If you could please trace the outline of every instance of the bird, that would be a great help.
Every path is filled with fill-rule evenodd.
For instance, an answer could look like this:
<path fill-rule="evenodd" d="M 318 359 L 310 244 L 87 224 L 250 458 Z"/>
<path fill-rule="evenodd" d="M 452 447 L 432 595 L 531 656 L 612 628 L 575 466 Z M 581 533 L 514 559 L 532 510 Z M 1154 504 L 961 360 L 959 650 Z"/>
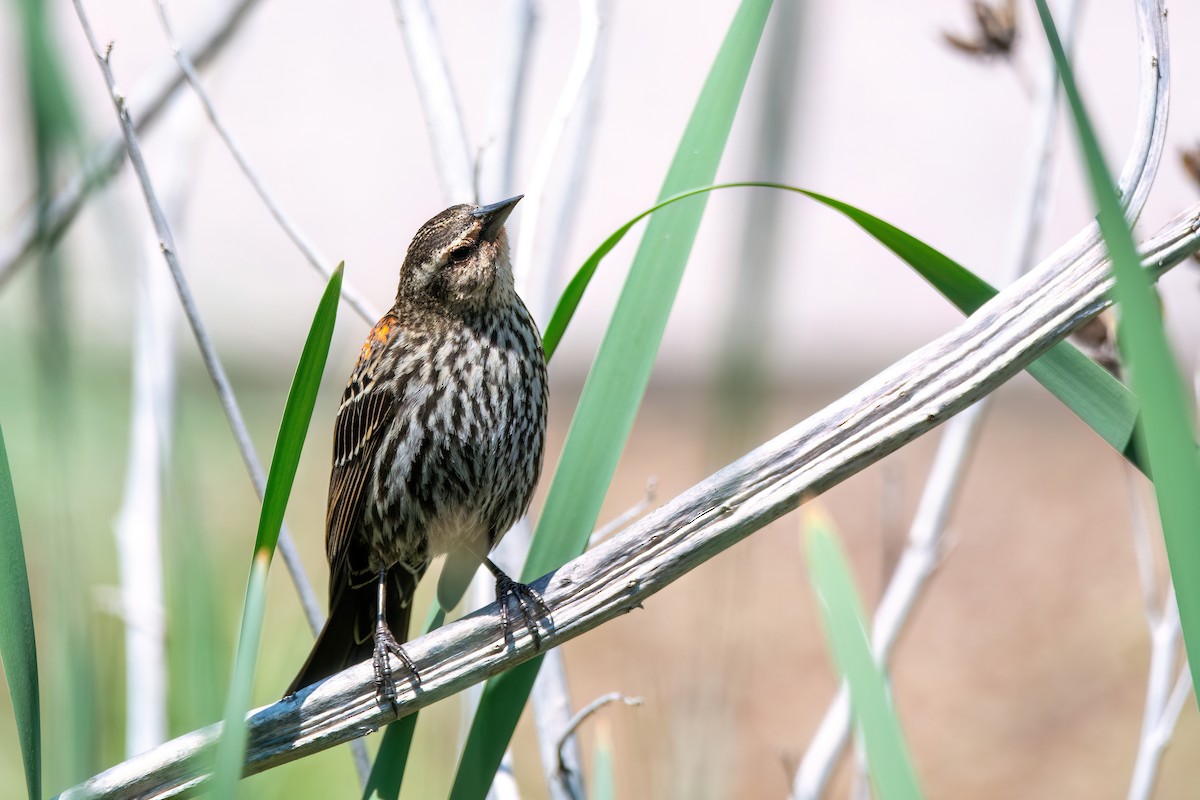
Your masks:
<path fill-rule="evenodd" d="M 394 305 L 373 327 L 361 349 L 336 413 L 325 538 L 329 570 L 329 616 L 308 657 L 284 697 L 371 657 L 379 702 L 394 701 L 397 691 L 387 655 L 397 656 L 417 684 L 418 670 L 401 645 L 407 638 L 415 589 L 434 557 L 448 553 L 441 587 L 450 573 L 471 574 L 483 563 L 495 576 L 503 636 L 509 635 L 511 604 L 539 648 L 538 622 L 550 614 L 537 591 L 511 579 L 486 556 L 499 539 L 527 510 L 542 469 L 548 405 L 545 357 L 536 323 L 515 290 L 505 223 L 522 195 L 488 205 L 457 204 L 435 215 L 418 229 L 402 262 Z"/>

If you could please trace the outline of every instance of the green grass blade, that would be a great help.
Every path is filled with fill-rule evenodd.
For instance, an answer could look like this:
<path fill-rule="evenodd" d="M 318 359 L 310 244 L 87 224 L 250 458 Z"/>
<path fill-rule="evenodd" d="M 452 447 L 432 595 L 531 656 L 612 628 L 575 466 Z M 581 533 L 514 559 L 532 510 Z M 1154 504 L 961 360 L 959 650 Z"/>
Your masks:
<path fill-rule="evenodd" d="M 231 642 L 225 636 L 226 598 L 218 589 L 222 575 L 212 549 L 208 512 L 196 490 L 199 481 L 191 460 L 182 460 L 174 471 L 164 507 L 167 522 L 165 528 L 177 533 L 164 540 L 164 583 L 168 608 L 168 630 L 173 632 L 168 649 L 172 735 L 196 729 L 220 717 L 227 692 L 228 666 L 232 660 Z"/>
<path fill-rule="evenodd" d="M 245 715 L 249 708 L 254 671 L 261 634 L 266 595 L 266 581 L 321 381 L 335 324 L 344 264 L 338 264 L 320 301 L 299 361 L 286 403 L 267 480 L 251 566 L 233 674 L 224 714 L 225 726 L 217 748 L 212 793 L 214 797 L 231 798 L 235 796 L 237 783 L 241 776 L 246 744 Z"/>
<path fill-rule="evenodd" d="M 818 599 L 824 628 L 839 671 L 848 684 L 853 715 L 864 742 L 868 767 L 877 795 L 884 800 L 912 800 L 922 796 L 886 678 L 872 655 L 864 613 L 845 559 L 827 520 L 819 512 L 809 513 L 805 526 L 810 576 Z"/>
<path fill-rule="evenodd" d="M 0 430 L 0 610 L 0 651 L 21 745 L 28 795 L 31 800 L 41 798 L 41 723 L 36 644 L 28 577 L 13 485 L 2 434 Z"/>
<path fill-rule="evenodd" d="M 1113 294 L 1121 310 L 1119 342 L 1131 383 L 1143 409 L 1137 436 L 1138 450 L 1145 456 L 1154 482 L 1170 570 L 1174 584 L 1193 685 L 1200 685 L 1200 490 L 1200 463 L 1196 458 L 1195 437 L 1182 380 L 1173 361 L 1150 278 L 1141 268 L 1133 236 L 1124 216 L 1113 181 L 1105 163 L 1045 0 L 1037 0 L 1038 10 L 1068 98 L 1098 212 L 1097 220 L 1111 257 L 1115 283 Z"/>
<path fill-rule="evenodd" d="M 1027 368 L 1030 374 L 1044 386 L 1108 443 L 1141 470 L 1141 465 L 1131 445 L 1138 409 L 1137 399 L 1123 384 L 1068 342 L 1060 342 Z M 997 294 L 997 290 L 951 259 L 923 242 L 884 221 L 845 203 L 813 192 L 802 193 L 844 214 L 904 261 L 965 314 L 972 313 Z"/>
<path fill-rule="evenodd" d="M 550 488 L 522 576 L 526 582 L 564 563 L 584 550 L 647 385 L 651 369 L 706 203 L 706 197 L 697 195 L 662 209 L 649 223 L 583 391 Z M 771 6 L 770 0 L 742 0 L 697 101 L 663 185 L 660 198 L 712 182 Z M 487 682 L 470 731 L 451 794 L 454 800 L 482 799 L 490 785 L 528 697 L 541 661 L 537 658 Z"/>
<path fill-rule="evenodd" d="M 612 800 L 616 797 L 615 790 L 615 778 L 613 765 L 611 740 L 607 730 L 607 726 L 598 726 L 597 733 L 597 741 L 594 753 L 590 788 L 587 796 L 592 800 Z"/>
<path fill-rule="evenodd" d="M 338 302 L 340 297 L 344 266 L 342 261 L 334 271 L 320 300 L 293 379 L 283 414 L 267 481 L 255 546 L 256 552 L 273 553 L 281 530 L 285 512 L 318 393 L 336 321 Z"/>
<path fill-rule="evenodd" d="M 419 713 L 415 712 L 389 724 L 386 728 L 363 793 L 363 800 L 397 800 L 403 779 Z M 441 626 L 444 622 L 446 612 L 434 600 L 423 632 L 427 633 Z"/>
<path fill-rule="evenodd" d="M 397 800 L 403 780 L 419 714 L 414 712 L 388 725 L 385 730 L 362 796 L 364 800 Z"/>
<path fill-rule="evenodd" d="M 997 294 L 997 290 L 945 255 L 909 234 L 870 214 L 839 200 L 793 186 L 770 182 L 733 182 L 694 189 L 674 195 L 637 215 L 618 229 L 587 259 L 568 284 L 547 326 L 544 346 L 548 357 L 560 341 L 600 262 L 642 218 L 664 207 L 694 195 L 719 189 L 746 187 L 768 188 L 802 194 L 842 213 L 904 261 L 965 314 L 972 313 Z M 1142 470 L 1142 465 L 1132 445 L 1138 406 L 1136 398 L 1123 384 L 1068 342 L 1061 342 L 1028 367 L 1030 374 L 1058 398 L 1111 446 Z"/>

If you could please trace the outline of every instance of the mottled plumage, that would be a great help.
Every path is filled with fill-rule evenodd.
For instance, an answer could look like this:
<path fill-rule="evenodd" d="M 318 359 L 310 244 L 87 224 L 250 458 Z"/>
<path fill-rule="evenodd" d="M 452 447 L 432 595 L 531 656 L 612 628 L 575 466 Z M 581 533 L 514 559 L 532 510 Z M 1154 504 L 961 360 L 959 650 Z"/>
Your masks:
<path fill-rule="evenodd" d="M 374 654 L 381 695 L 391 696 L 390 680 L 385 681 L 386 651 L 408 661 L 398 644 L 406 639 L 413 591 L 432 558 L 444 553 L 469 554 L 465 562 L 475 565 L 527 509 L 541 469 L 547 409 L 545 363 L 535 323 L 514 290 L 504 223 L 519 197 L 487 207 L 453 206 L 428 221 L 414 237 L 402 266 L 395 305 L 368 334 L 337 411 L 327 517 L 326 549 L 330 567 L 330 616 L 308 660 L 289 689 L 289 694 Z M 541 602 L 528 588 L 513 584 L 487 561 L 497 576 L 499 593 L 514 595 L 526 616 L 529 602 Z"/>

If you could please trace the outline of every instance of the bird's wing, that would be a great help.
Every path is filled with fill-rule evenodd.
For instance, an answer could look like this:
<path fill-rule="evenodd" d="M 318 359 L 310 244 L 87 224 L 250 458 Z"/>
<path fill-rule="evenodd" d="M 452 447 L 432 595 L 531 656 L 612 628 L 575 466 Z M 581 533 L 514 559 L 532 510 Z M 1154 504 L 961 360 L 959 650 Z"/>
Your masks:
<path fill-rule="evenodd" d="M 395 412 L 395 400 L 390 387 L 384 384 L 377 372 L 388 343 L 398 335 L 395 318 L 388 314 L 373 328 L 360 354 L 358 362 L 344 393 L 335 422 L 333 460 L 328 499 L 326 549 L 331 570 L 330 591 L 331 601 L 344 586 L 355 586 L 372 579 L 367 562 L 368 548 L 364 537 L 352 535 L 362 524 L 369 480 L 377 452 Z"/>

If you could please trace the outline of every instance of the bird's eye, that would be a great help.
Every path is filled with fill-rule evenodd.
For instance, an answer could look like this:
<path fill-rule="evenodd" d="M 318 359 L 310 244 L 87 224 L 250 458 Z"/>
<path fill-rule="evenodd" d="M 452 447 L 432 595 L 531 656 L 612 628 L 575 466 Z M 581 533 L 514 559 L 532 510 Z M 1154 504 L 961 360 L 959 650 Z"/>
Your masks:
<path fill-rule="evenodd" d="M 450 260 L 455 263 L 461 263 L 466 261 L 472 256 L 473 248 L 469 246 L 461 246 L 450 252 Z"/>

